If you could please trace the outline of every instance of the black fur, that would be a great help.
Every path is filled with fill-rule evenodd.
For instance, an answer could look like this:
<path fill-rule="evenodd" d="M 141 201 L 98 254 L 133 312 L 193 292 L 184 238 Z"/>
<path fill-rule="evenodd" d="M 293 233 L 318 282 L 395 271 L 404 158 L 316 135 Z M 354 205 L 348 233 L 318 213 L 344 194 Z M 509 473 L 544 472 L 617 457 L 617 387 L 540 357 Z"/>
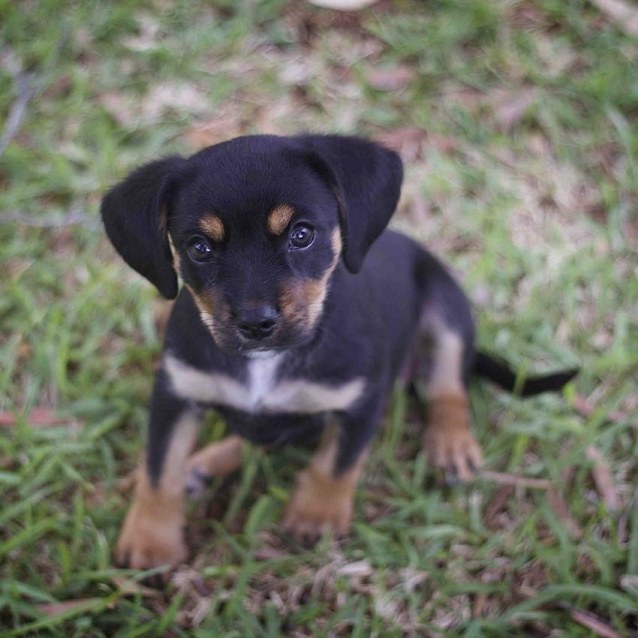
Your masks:
<path fill-rule="evenodd" d="M 252 356 L 264 351 L 283 354 L 276 381 L 314 383 L 337 393 L 354 380 L 363 379 L 362 391 L 350 405 L 339 411 L 340 436 L 335 475 L 345 472 L 360 456 L 376 429 L 396 379 L 428 375 L 428 343 L 437 336 L 436 320 L 460 337 L 463 347 L 461 382 L 466 386 L 473 371 L 513 392 L 516 378 L 506 365 L 474 350 L 474 324 L 468 299 L 443 265 L 425 249 L 403 235 L 384 230 L 396 206 L 402 182 L 402 163 L 395 153 L 362 139 L 336 136 L 248 136 L 207 148 L 187 159 L 173 157 L 141 167 L 105 196 L 101 210 L 108 236 L 126 261 L 154 284 L 166 298 L 177 296 L 177 277 L 168 237 L 176 250 L 185 287 L 180 290 L 167 328 L 165 353 L 200 373 L 220 375 L 231 383 L 247 388 Z M 325 413 L 309 403 L 307 409 L 291 410 L 239 409 L 229 400 L 188 399 L 174 389 L 165 361 L 157 375 L 152 399 L 147 466 L 153 483 L 157 485 L 178 416 L 194 406 L 215 408 L 225 417 L 229 430 L 259 444 L 276 444 L 315 437 L 323 430 Z M 211 214 L 223 228 L 223 238 L 210 243 L 210 259 L 199 263 L 189 252 L 206 216 Z M 561 387 L 574 375 L 572 371 L 528 380 L 518 389 L 524 396 Z M 246 339 L 238 329 L 241 316 L 273 317 L 260 339 Z M 267 232 L 269 215 L 280 205 L 290 206 L 295 213 L 284 233 Z M 301 222 L 315 229 L 314 242 L 302 250 L 292 245 L 291 229 Z M 343 244 L 341 259 L 334 252 L 339 235 Z M 312 307 L 318 296 L 325 283 L 326 296 Z"/>
<path fill-rule="evenodd" d="M 308 136 L 297 138 L 313 150 L 314 154 L 309 155 L 309 160 L 332 186 L 338 197 L 341 228 L 345 243 L 343 258 L 348 269 L 355 273 L 361 269 L 367 249 L 386 227 L 396 207 L 399 198 L 403 172 L 401 160 L 397 155 L 361 139 L 335 136 Z"/>
<path fill-rule="evenodd" d="M 108 236 L 115 247 L 129 265 L 153 283 L 166 298 L 174 298 L 177 294 L 177 278 L 171 263 L 171 254 L 164 221 L 162 220 L 163 208 L 170 206 L 171 188 L 171 181 L 176 178 L 180 166 L 185 162 L 179 157 L 170 157 L 143 166 L 130 175 L 125 181 L 112 188 L 102 201 L 101 213 Z"/>
<path fill-rule="evenodd" d="M 579 373 L 577 368 L 540 376 L 535 376 L 519 379 L 517 375 L 506 362 L 484 352 L 477 352 L 473 371 L 478 375 L 491 380 L 502 388 L 523 397 L 528 397 L 551 391 L 555 391 L 561 389 Z"/>

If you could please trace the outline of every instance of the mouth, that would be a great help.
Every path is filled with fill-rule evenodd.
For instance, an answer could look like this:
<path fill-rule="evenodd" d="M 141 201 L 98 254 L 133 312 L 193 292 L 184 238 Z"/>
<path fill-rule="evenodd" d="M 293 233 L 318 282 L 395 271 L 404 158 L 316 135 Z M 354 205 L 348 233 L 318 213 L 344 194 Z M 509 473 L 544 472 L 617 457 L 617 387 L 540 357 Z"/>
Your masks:
<path fill-rule="evenodd" d="M 290 349 L 296 345 L 297 341 L 292 334 L 282 330 L 266 338 L 260 339 L 247 339 L 235 331 L 230 343 L 226 342 L 234 350 L 236 354 L 252 359 L 262 359 L 269 358 Z"/>
<path fill-rule="evenodd" d="M 233 349 L 236 354 L 251 359 L 266 359 L 303 346 L 313 337 L 307 334 L 295 331 L 282 331 L 278 335 L 266 340 L 258 341 L 249 341 L 241 340 L 238 344 L 236 341 Z"/>

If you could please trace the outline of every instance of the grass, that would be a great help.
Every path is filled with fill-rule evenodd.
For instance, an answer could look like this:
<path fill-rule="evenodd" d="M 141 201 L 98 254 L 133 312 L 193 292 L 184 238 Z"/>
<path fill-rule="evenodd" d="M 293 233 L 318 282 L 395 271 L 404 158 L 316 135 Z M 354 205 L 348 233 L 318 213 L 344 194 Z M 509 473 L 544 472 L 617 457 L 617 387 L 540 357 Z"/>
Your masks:
<path fill-rule="evenodd" d="M 638 446 L 638 284 L 636 254 L 638 238 L 638 41 L 603 11 L 606 3 L 571 0 L 381 2 L 362 12 L 347 15 L 292 2 L 66 2 L 47 0 L 16 3 L 1 2 L 0 112 L 5 120 L 32 90 L 23 118 L 0 155 L 0 413 L 3 423 L 0 441 L 0 635 L 7 636 L 631 636 L 638 632 Z M 581 374 L 564 395 L 521 401 L 477 383 L 471 392 L 477 435 L 484 449 L 486 472 L 466 487 L 442 488 L 433 480 L 418 449 L 421 418 L 413 405 L 398 393 L 375 445 L 358 497 L 352 537 L 340 545 L 325 538 L 313 551 L 299 551 L 279 535 L 277 524 L 295 473 L 308 451 L 251 452 L 241 476 L 191 506 L 189 534 L 192 555 L 163 592 L 145 587 L 142 574 L 113 567 L 112 549 L 130 494 L 129 473 L 141 452 L 152 372 L 160 347 L 166 308 L 147 283 L 126 268 L 106 242 L 96 213 L 102 193 L 134 166 L 165 153 L 186 153 L 240 133 L 290 132 L 309 130 L 368 134 L 401 150 L 407 165 L 404 196 L 394 224 L 425 242 L 453 266 L 475 302 L 481 345 L 512 360 L 522 370 L 581 365 Z M 224 425 L 212 419 L 206 436 L 220 437 Z"/>

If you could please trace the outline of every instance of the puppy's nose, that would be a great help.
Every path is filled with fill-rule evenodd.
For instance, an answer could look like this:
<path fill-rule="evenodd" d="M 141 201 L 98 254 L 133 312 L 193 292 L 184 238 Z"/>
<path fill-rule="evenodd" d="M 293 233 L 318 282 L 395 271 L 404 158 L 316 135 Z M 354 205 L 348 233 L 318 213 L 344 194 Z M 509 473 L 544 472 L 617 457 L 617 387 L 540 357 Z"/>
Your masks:
<path fill-rule="evenodd" d="M 263 339 L 272 334 L 277 324 L 279 317 L 277 310 L 271 305 L 264 304 L 242 310 L 237 313 L 237 327 L 242 337 L 249 340 L 258 340 Z"/>

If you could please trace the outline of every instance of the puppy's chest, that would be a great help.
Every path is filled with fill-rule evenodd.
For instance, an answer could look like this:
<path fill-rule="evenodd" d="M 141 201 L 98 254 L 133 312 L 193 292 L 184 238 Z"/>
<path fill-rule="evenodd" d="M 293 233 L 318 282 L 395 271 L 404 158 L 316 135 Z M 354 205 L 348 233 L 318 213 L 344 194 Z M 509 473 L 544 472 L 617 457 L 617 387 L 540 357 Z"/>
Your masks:
<path fill-rule="evenodd" d="M 265 413 L 314 414 L 323 412 L 347 410 L 363 393 L 364 379 L 358 378 L 339 384 L 324 383 L 301 378 L 290 378 L 282 374 L 283 355 L 275 355 L 268 358 L 248 360 L 244 376 L 241 380 L 221 372 L 206 372 L 192 367 L 171 355 L 166 355 L 164 366 L 171 382 L 172 389 L 179 397 L 201 403 L 227 407 L 253 414 Z"/>

